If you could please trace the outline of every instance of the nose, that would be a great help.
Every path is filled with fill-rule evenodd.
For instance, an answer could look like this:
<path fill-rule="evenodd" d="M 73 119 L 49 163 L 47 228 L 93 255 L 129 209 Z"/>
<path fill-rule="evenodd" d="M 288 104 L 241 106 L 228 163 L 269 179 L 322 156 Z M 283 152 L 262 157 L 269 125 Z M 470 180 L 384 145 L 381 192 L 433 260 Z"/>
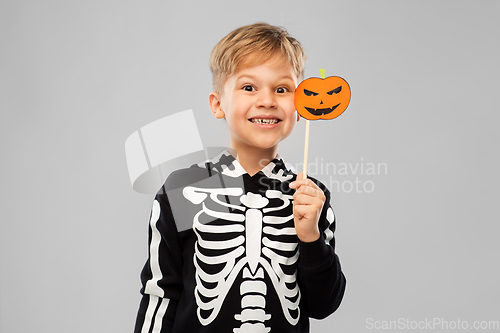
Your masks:
<path fill-rule="evenodd" d="M 265 109 L 277 108 L 277 102 L 273 91 L 266 89 L 259 91 L 259 93 L 256 102 L 256 106 L 259 108 L 267 108 Z"/>

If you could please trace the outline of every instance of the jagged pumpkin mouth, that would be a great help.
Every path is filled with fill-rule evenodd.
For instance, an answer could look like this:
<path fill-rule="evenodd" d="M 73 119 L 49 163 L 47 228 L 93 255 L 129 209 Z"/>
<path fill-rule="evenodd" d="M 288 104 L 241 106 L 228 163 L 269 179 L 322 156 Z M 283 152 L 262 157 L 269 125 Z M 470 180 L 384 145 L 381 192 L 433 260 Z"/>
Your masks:
<path fill-rule="evenodd" d="M 328 114 L 334 111 L 341 103 L 340 103 L 336 105 L 331 107 L 332 108 L 324 108 L 318 109 L 306 107 L 304 105 L 304 107 L 307 111 L 313 115 L 317 116 L 324 115 Z"/>

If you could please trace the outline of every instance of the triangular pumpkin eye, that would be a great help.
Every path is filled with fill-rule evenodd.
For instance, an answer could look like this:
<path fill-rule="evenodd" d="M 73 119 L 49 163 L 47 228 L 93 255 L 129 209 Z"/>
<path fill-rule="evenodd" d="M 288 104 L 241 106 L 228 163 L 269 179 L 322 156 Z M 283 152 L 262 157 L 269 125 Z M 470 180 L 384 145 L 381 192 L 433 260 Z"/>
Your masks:
<path fill-rule="evenodd" d="M 319 94 L 312 91 L 305 89 L 304 90 L 304 94 L 307 96 L 315 96 Z"/>
<path fill-rule="evenodd" d="M 343 86 L 340 86 L 332 90 L 327 92 L 327 94 L 332 95 L 333 93 L 338 94 L 340 91 L 341 93 L 342 87 Z"/>

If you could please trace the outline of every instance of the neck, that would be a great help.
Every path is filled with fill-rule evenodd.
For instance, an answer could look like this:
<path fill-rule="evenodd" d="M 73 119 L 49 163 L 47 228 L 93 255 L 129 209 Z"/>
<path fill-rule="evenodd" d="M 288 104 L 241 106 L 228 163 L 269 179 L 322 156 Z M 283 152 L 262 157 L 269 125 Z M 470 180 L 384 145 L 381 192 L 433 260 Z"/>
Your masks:
<path fill-rule="evenodd" d="M 267 149 L 263 149 L 255 147 L 241 149 L 231 146 L 231 148 L 235 150 L 237 154 L 235 157 L 240 164 L 250 176 L 254 175 L 267 165 L 276 157 L 277 149 L 277 145 Z"/>

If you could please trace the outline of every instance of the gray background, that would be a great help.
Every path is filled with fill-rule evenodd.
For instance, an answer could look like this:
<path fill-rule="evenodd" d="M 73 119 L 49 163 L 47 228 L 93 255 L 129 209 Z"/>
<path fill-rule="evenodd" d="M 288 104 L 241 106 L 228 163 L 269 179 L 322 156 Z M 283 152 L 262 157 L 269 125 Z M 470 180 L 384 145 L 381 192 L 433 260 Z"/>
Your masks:
<path fill-rule="evenodd" d="M 328 185 L 331 180 L 373 182 L 374 191 L 334 191 L 332 202 L 338 219 L 337 248 L 348 281 L 345 299 L 337 312 L 323 321 L 312 321 L 313 332 L 368 332 L 367 321 L 426 320 L 469 321 L 500 320 L 499 227 L 498 209 L 499 195 L 498 113 L 500 2 L 496 1 L 208 1 L 196 3 L 165 1 L 4 1 L 0 2 L 1 215 L 0 236 L 0 332 L 132 332 L 139 300 L 139 274 L 147 255 L 147 225 L 153 196 L 133 192 L 129 181 L 124 152 L 124 140 L 137 129 L 166 115 L 193 108 L 206 146 L 229 145 L 225 123 L 212 117 L 207 103 L 212 81 L 208 66 L 209 53 L 217 41 L 237 26 L 262 21 L 284 26 L 305 46 L 308 56 L 306 76 L 319 76 L 319 68 L 348 79 L 353 95 L 347 112 L 332 122 L 312 122 L 310 159 L 325 163 L 387 163 L 387 172 L 378 175 L 311 173 Z M 302 119 L 293 135 L 284 142 L 279 153 L 292 164 L 302 162 L 304 123 Z"/>

